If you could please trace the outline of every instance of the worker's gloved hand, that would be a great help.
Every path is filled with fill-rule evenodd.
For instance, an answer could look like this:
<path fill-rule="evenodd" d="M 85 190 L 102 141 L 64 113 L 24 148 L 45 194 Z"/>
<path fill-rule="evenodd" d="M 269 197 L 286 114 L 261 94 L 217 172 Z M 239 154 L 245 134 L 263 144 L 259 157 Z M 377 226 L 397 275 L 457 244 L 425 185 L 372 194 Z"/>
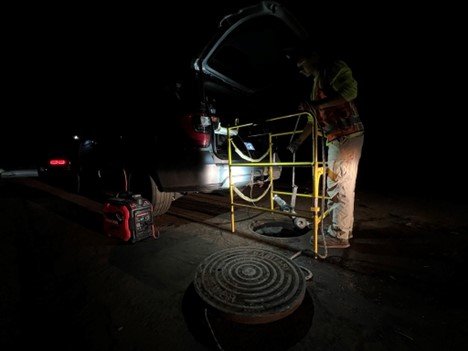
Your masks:
<path fill-rule="evenodd" d="M 292 141 L 287 147 L 287 151 L 288 149 L 291 153 L 295 153 L 299 147 L 300 146 L 300 142 L 297 140 Z"/>

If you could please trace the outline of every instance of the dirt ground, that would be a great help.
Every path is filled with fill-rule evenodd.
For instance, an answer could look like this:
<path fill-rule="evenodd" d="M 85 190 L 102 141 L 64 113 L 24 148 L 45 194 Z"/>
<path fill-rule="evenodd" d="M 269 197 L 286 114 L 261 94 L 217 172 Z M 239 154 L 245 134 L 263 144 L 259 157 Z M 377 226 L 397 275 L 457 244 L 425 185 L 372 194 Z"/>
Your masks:
<path fill-rule="evenodd" d="M 468 293 L 466 269 L 468 242 L 468 208 L 458 204 L 364 193 L 357 193 L 356 226 L 350 249 L 329 251 L 326 259 L 315 259 L 306 251 L 294 261 L 313 271 L 303 303 L 293 314 L 276 322 L 258 325 L 239 324 L 226 320 L 206 307 L 194 290 L 193 279 L 198 264 L 207 256 L 221 249 L 242 246 L 259 246 L 291 257 L 296 248 L 308 248 L 309 234 L 283 238 L 266 237 L 249 231 L 250 220 L 239 221 L 239 236 L 218 228 L 220 224 L 227 226 L 226 199 L 218 195 L 182 198 L 174 203 L 172 214 L 158 219 L 162 236 L 157 240 L 150 239 L 131 245 L 103 235 L 99 215 L 54 195 L 10 181 L 0 181 L 0 210 L 2 243 L 0 250 L 2 281 L 0 292 L 0 350 L 11 350 L 29 347 L 66 350 L 382 350 L 467 350 L 465 335 L 468 330 L 466 297 Z M 191 222 L 186 215 L 201 207 L 205 216 Z M 256 216 L 255 221 L 279 220 L 268 215 Z M 239 211 L 238 216 L 241 220 L 253 215 L 248 211 Z M 213 202 L 222 204 L 215 209 Z"/>

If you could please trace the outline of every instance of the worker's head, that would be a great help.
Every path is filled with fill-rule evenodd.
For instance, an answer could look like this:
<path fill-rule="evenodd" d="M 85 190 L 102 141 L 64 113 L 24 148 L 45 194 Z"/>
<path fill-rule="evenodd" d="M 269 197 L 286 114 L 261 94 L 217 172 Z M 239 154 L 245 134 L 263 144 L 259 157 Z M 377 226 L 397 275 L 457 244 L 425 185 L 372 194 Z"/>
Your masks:
<path fill-rule="evenodd" d="M 292 49 L 290 51 L 287 55 L 297 66 L 301 74 L 302 74 L 308 77 L 317 74 L 319 65 L 321 61 L 321 56 L 320 51 L 316 45 L 312 45 L 308 42 L 303 43 Z"/>
<path fill-rule="evenodd" d="M 318 52 L 319 51 L 310 51 L 308 54 L 300 55 L 297 58 L 296 62 L 297 66 L 299 69 L 301 74 L 306 75 L 304 76 L 309 77 L 312 75 L 317 75 L 319 65 L 320 61 L 320 56 Z"/>

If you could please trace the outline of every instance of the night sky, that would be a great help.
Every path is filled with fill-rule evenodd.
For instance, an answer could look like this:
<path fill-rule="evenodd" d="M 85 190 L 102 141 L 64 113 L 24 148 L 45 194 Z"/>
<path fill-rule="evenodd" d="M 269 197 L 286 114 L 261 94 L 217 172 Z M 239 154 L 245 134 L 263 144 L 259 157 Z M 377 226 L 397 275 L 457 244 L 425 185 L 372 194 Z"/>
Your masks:
<path fill-rule="evenodd" d="M 55 128 L 59 131 L 90 124 L 113 125 L 116 116 L 140 116 L 141 120 L 153 118 L 158 112 L 157 87 L 178 78 L 216 31 L 217 23 L 223 16 L 255 1 L 194 1 L 187 5 L 175 2 L 157 7 L 85 5 L 22 7 L 9 10 L 6 38 L 3 44 L 4 106 L 2 116 L 0 161 L 29 158 L 29 150 L 46 141 Z M 458 11 L 448 6 L 410 8 L 402 2 L 379 2 L 372 5 L 340 4 L 334 1 L 316 5 L 311 1 L 280 1 L 294 14 L 313 37 L 317 37 L 350 64 L 359 83 L 359 105 L 366 128 L 366 137 L 358 186 L 384 192 L 403 191 L 418 195 L 430 193 L 440 196 L 451 197 L 450 183 L 457 174 L 457 165 L 461 162 L 462 138 L 457 122 L 467 114 L 455 107 L 461 97 L 452 80 L 463 73 L 458 70 L 461 22 L 457 18 Z M 31 117 L 33 122 L 24 122 Z"/>

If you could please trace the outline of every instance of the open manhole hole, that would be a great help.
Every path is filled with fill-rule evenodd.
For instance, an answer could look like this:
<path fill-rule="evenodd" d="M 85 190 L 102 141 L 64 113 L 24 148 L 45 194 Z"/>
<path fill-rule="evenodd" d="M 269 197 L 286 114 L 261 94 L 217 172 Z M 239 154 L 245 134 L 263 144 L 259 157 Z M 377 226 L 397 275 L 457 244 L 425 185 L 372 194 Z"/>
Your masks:
<path fill-rule="evenodd" d="M 300 268 L 290 259 L 275 252 L 259 248 L 245 247 L 238 247 L 219 251 L 209 256 L 198 266 L 194 281 L 194 286 L 200 298 L 213 307 L 228 319 L 238 323 L 255 324 L 272 322 L 283 318 L 294 312 L 303 301 L 306 289 L 306 284 L 304 276 Z"/>
<path fill-rule="evenodd" d="M 301 236 L 307 233 L 311 229 L 307 228 L 301 229 L 296 227 L 291 219 L 286 219 L 282 220 L 268 222 L 260 221 L 255 221 L 250 224 L 250 230 L 258 234 L 270 237 L 283 238 L 288 238 Z"/>

